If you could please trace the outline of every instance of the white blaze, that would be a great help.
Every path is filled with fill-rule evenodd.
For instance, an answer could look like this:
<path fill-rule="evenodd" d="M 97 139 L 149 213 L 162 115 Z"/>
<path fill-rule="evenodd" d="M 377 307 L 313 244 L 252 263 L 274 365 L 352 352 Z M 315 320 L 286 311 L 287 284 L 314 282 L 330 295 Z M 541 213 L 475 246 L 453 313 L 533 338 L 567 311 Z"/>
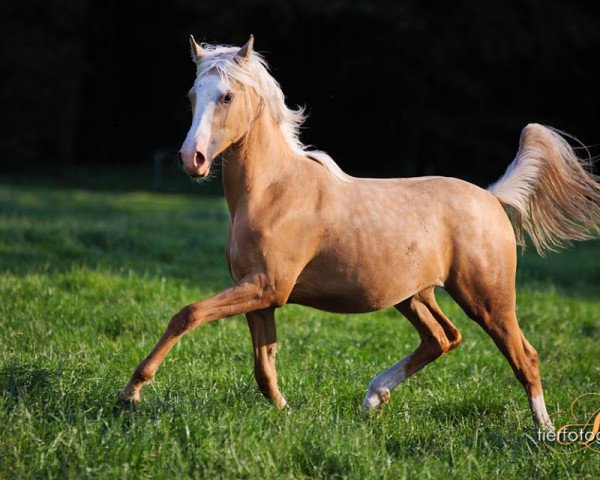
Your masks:
<path fill-rule="evenodd" d="M 223 82 L 219 76 L 215 74 L 210 74 L 198 78 L 193 88 L 195 95 L 195 104 L 192 124 L 181 149 L 183 153 L 192 157 L 197 150 L 205 155 L 207 159 L 211 159 L 212 153 L 211 148 L 212 126 L 213 119 L 216 103 L 219 99 L 225 90 Z"/>

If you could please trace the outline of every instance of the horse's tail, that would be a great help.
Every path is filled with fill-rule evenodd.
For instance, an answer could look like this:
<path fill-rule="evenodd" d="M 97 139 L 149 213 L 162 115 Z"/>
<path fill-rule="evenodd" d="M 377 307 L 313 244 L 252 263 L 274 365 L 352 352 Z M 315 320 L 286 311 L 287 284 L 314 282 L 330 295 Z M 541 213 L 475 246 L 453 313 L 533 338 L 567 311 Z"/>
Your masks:
<path fill-rule="evenodd" d="M 527 232 L 537 251 L 541 255 L 550 250 L 555 250 L 569 244 L 571 240 L 584 240 L 594 238 L 600 234 L 600 189 L 599 178 L 590 171 L 592 164 L 591 158 L 583 159 L 578 157 L 572 148 L 558 131 L 538 124 L 529 124 L 522 131 L 519 148 L 516 157 L 499 180 L 487 189 L 503 204 L 513 225 L 518 244 L 524 246 L 523 231 Z"/>

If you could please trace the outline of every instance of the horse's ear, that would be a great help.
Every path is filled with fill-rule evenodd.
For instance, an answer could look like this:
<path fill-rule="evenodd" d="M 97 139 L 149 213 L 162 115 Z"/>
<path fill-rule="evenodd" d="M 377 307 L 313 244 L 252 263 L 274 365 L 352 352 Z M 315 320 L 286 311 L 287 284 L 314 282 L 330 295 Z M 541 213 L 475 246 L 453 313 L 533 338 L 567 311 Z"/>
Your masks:
<path fill-rule="evenodd" d="M 248 60 L 250 57 L 253 50 L 254 38 L 255 37 L 251 34 L 249 39 L 247 43 L 237 52 L 237 55 L 244 59 L 244 60 Z"/>
<path fill-rule="evenodd" d="M 192 59 L 195 63 L 197 63 L 205 53 L 204 49 L 196 42 L 193 36 L 194 35 L 190 35 L 189 42 L 190 40 L 190 47 Z"/>

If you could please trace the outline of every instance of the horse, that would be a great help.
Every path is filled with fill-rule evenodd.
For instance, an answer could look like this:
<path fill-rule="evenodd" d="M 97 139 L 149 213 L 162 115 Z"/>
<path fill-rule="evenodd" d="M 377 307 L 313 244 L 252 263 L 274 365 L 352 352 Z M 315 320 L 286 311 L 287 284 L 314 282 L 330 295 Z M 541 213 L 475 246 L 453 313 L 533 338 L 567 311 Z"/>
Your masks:
<path fill-rule="evenodd" d="M 536 123 L 529 124 L 522 130 L 518 152 L 501 179 L 486 189 L 456 178 L 436 176 L 389 179 L 356 178 L 347 174 L 324 152 L 310 149 L 299 140 L 299 129 L 304 119 L 303 110 L 289 108 L 263 57 L 253 49 L 254 36 L 242 47 L 200 44 L 190 35 L 191 56 L 197 68 L 195 81 L 188 94 L 192 109 L 192 123 L 179 154 L 185 172 L 194 179 L 207 178 L 216 159 L 221 159 L 225 197 L 230 216 L 225 254 L 234 285 L 211 297 L 184 307 L 171 318 L 164 333 L 147 357 L 135 368 L 130 380 L 119 394 L 120 401 L 138 403 L 142 386 L 152 381 L 164 357 L 182 337 L 199 326 L 222 318 L 245 314 L 252 337 L 255 379 L 260 390 L 280 410 L 288 404 L 278 387 L 276 371 L 277 340 L 275 310 L 290 302 L 336 313 L 354 314 L 371 312 L 393 306 L 411 322 L 421 338 L 417 349 L 371 380 L 362 406 L 366 411 L 377 409 L 389 401 L 391 389 L 430 363 L 461 345 L 462 335 L 436 303 L 434 288 L 443 287 L 465 312 L 492 338 L 526 391 L 534 422 L 543 430 L 554 429 L 544 402 L 537 352 L 521 332 L 516 315 L 516 270 L 518 245 L 525 247 L 525 232 L 540 255 L 575 241 L 595 238 L 600 232 L 600 187 L 591 170 L 591 160 L 580 159 L 560 131 Z"/>

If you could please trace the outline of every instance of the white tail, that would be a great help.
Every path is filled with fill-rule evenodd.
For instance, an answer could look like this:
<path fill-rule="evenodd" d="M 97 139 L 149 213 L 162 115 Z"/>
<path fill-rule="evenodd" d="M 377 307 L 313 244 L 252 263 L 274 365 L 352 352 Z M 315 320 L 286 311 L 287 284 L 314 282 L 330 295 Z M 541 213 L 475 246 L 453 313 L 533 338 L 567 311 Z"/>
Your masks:
<path fill-rule="evenodd" d="M 585 240 L 594 238 L 600 234 L 600 189 L 599 178 L 590 172 L 592 160 L 578 158 L 571 146 L 556 130 L 537 124 L 529 124 L 522 131 L 519 148 L 516 157 L 499 180 L 488 188 L 500 201 L 506 209 L 515 230 L 518 244 L 524 246 L 523 231 L 527 232 L 540 256 L 549 250 L 556 250 L 569 244 L 570 240 Z"/>

